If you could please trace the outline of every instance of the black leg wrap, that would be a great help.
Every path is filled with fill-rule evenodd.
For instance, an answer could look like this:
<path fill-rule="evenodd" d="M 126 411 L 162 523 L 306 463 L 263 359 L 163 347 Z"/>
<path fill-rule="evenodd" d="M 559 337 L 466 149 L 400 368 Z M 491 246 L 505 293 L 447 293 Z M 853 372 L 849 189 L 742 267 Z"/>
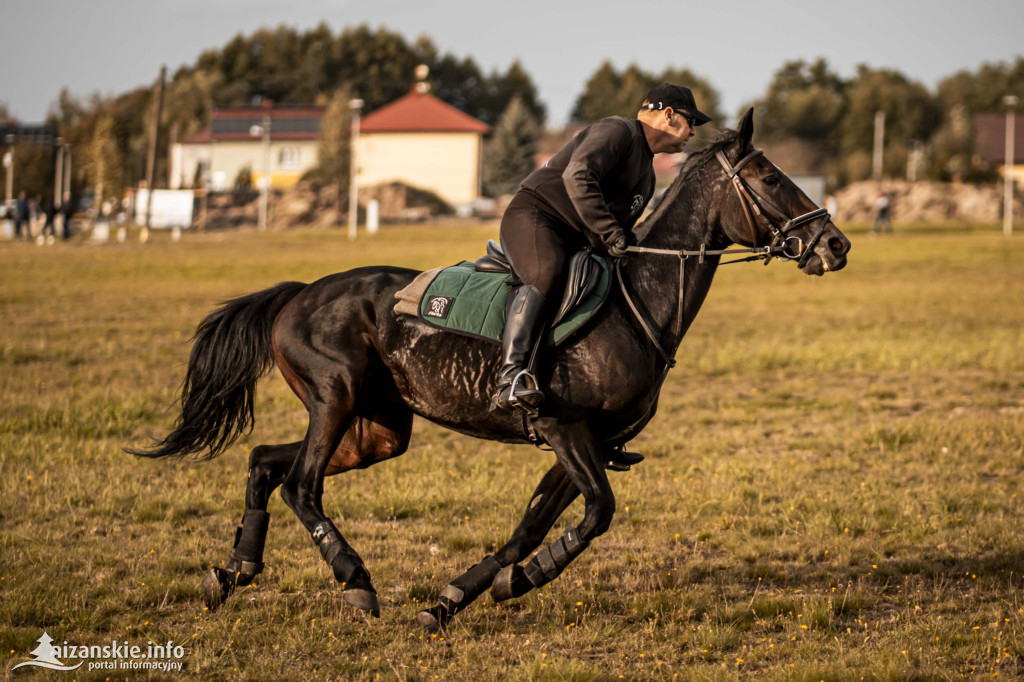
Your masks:
<path fill-rule="evenodd" d="M 489 556 L 446 585 L 440 596 L 438 605 L 420 612 L 417 616 L 417 621 L 422 627 L 431 632 L 438 632 L 444 629 L 455 614 L 465 608 L 490 587 L 496 576 L 502 570 L 502 566 L 494 556 Z"/>
<path fill-rule="evenodd" d="M 490 587 L 495 577 L 502 567 L 494 556 L 489 556 L 452 581 L 444 590 L 439 599 L 440 603 L 449 614 L 453 615 L 464 608 Z"/>
<path fill-rule="evenodd" d="M 570 527 L 561 538 L 539 552 L 524 568 L 526 577 L 534 587 L 540 587 L 555 579 L 590 543 L 581 540 L 578 532 L 574 527 Z"/>
<path fill-rule="evenodd" d="M 491 594 L 496 604 L 510 599 L 519 598 L 534 588 L 526 577 L 523 568 L 517 564 L 510 564 L 502 569 L 495 578 L 492 584 Z"/>
<path fill-rule="evenodd" d="M 317 524 L 312 533 L 312 538 L 317 545 L 325 561 L 332 567 L 336 580 L 344 585 L 373 590 L 369 575 L 359 557 L 345 541 L 330 521 L 325 521 Z"/>
<path fill-rule="evenodd" d="M 239 585 L 247 585 L 265 568 L 262 560 L 270 518 L 269 514 L 265 511 L 257 510 L 247 510 L 244 514 L 241 524 L 236 529 L 234 548 L 230 556 L 229 562 L 225 570 L 235 575 L 235 582 Z"/>

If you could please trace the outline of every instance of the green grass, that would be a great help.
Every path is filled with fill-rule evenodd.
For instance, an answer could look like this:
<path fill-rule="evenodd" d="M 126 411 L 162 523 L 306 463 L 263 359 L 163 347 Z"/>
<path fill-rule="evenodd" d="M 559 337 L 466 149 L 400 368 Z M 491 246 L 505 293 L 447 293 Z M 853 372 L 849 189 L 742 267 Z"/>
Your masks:
<path fill-rule="evenodd" d="M 300 405 L 277 374 L 260 385 L 255 432 L 212 463 L 194 464 L 137 460 L 120 451 L 168 428 L 195 324 L 219 301 L 290 279 L 307 280 L 373 262 L 427 268 L 479 255 L 496 225 L 394 226 L 350 244 L 339 231 L 199 233 L 174 244 L 161 232 L 150 245 L 0 245 L 0 309 L 4 323 L 0 351 L 0 674 L 14 678 L 41 674 L 9 669 L 27 658 L 41 632 L 77 644 L 173 642 L 185 647 L 185 671 L 204 678 L 249 679 L 797 680 L 1010 679 L 1024 676 L 1024 503 L 1024 240 L 1004 238 L 994 226 L 898 226 L 895 237 L 871 238 L 855 225 L 850 265 L 840 273 L 809 279 L 787 264 L 733 266 L 722 270 L 663 390 L 659 414 L 634 446 L 649 458 L 630 473 L 613 475 L 618 511 L 611 529 L 553 584 L 510 604 L 479 600 L 442 638 L 421 634 L 413 618 L 452 578 L 506 540 L 552 456 L 534 449 L 475 441 L 417 420 L 411 450 L 398 460 L 328 480 L 324 507 L 367 562 L 382 600 L 383 618 L 367 621 L 343 603 L 328 569 L 291 512 L 274 496 L 265 572 L 213 614 L 203 610 L 199 587 L 204 567 L 225 562 L 243 502 L 248 449 L 257 444 L 298 440 L 306 427 Z M 554 531 L 578 521 L 583 506 L 576 502 Z"/>

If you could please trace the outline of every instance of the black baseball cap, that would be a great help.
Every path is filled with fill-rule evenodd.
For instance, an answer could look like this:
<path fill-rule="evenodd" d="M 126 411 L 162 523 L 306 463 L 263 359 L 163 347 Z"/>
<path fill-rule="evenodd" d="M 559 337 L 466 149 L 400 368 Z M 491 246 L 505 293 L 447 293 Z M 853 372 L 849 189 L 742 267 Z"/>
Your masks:
<path fill-rule="evenodd" d="M 694 117 L 696 127 L 712 120 L 711 117 L 698 110 L 692 93 L 689 88 L 665 83 L 655 87 L 648 92 L 644 99 L 650 104 L 642 105 L 644 109 L 661 110 L 670 107 L 676 110 L 685 111 Z"/>

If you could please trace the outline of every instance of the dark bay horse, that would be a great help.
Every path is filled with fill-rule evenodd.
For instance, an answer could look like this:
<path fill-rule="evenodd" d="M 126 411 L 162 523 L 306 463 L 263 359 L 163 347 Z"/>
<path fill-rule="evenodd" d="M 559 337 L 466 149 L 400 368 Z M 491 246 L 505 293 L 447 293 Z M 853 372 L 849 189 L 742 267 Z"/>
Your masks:
<path fill-rule="evenodd" d="M 239 585 L 248 585 L 260 571 L 268 523 L 267 502 L 275 488 L 306 528 L 342 587 L 345 602 L 376 615 L 380 610 L 370 576 L 359 556 L 322 510 L 323 478 L 403 454 L 409 444 L 414 414 L 475 438 L 528 443 L 520 416 L 488 412 L 489 396 L 501 362 L 498 345 L 450 334 L 393 311 L 395 293 L 419 274 L 412 270 L 383 266 L 355 269 L 308 284 L 290 282 L 228 302 L 205 318 L 197 330 L 180 398 L 181 412 L 170 434 L 147 450 L 129 452 L 144 456 L 218 455 L 252 424 L 255 386 L 275 363 L 309 413 L 308 430 L 302 442 L 259 446 L 251 451 L 245 510 L 227 566 L 211 569 L 204 579 L 205 602 L 214 609 Z M 636 230 L 642 245 L 619 272 L 630 295 L 615 295 L 574 341 L 546 354 L 541 375 L 547 399 L 531 428 L 554 449 L 556 462 L 543 477 L 508 543 L 451 581 L 435 606 L 417 616 L 422 626 L 437 630 L 489 588 L 496 600 L 515 598 L 556 578 L 611 523 L 616 503 L 605 469 L 609 451 L 636 436 L 654 416 L 661 387 L 682 338 L 705 299 L 720 260 L 718 252 L 733 243 L 791 257 L 807 275 L 844 268 L 850 242 L 792 181 L 751 146 L 753 115 L 749 110 L 734 131 L 725 131 L 708 148 L 691 156 L 653 214 Z M 539 547 L 559 516 L 582 493 L 586 511 L 579 523 L 521 565 Z"/>

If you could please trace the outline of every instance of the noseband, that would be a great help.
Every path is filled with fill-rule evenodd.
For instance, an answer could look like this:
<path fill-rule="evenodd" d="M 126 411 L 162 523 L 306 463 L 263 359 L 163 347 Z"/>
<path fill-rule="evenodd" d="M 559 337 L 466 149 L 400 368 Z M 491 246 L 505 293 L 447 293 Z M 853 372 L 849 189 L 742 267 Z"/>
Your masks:
<path fill-rule="evenodd" d="M 804 266 L 824 233 L 831 216 L 825 208 L 819 208 L 789 219 L 784 212 L 765 197 L 752 188 L 739 173 L 747 163 L 763 154 L 763 150 L 758 149 L 739 160 L 735 165 L 731 165 L 724 153 L 720 149 L 716 154 L 716 158 L 730 179 L 736 191 L 751 231 L 754 245 L 758 243 L 758 232 L 754 214 L 769 228 L 773 235 L 768 255 L 765 259 L 765 266 L 775 257 L 784 260 L 797 260 L 799 266 Z M 806 246 L 800 237 L 788 234 L 792 230 L 812 222 L 820 218 L 820 223 Z M 766 217 L 766 212 L 783 225 L 778 226 Z"/>

